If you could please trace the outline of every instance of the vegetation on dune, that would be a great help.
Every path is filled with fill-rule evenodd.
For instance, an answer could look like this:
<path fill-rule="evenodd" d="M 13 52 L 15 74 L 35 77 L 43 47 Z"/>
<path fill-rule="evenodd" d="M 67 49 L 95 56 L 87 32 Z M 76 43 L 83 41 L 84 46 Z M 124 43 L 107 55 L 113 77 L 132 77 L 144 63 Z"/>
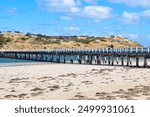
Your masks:
<path fill-rule="evenodd" d="M 95 37 L 95 40 L 98 40 L 103 42 L 107 42 L 107 38 L 105 37 Z"/>
<path fill-rule="evenodd" d="M 44 38 L 43 36 L 41 37 L 42 36 L 37 36 L 33 41 L 32 43 L 35 44 L 61 44 L 61 40 L 60 39 L 56 39 L 48 38 L 49 37 Z"/>
<path fill-rule="evenodd" d="M 0 47 L 4 45 L 5 43 L 5 39 L 1 33 L 0 35 Z"/>
<path fill-rule="evenodd" d="M 61 40 L 56 40 L 52 42 L 54 43 L 52 44 L 56 44 L 60 45 L 61 44 Z"/>
<path fill-rule="evenodd" d="M 22 37 L 21 40 L 24 41 L 28 40 L 30 38 Z"/>
<path fill-rule="evenodd" d="M 50 36 L 39 34 L 35 35 L 39 38 L 51 39 L 50 38 L 52 37 Z"/>
<path fill-rule="evenodd" d="M 88 39 L 76 39 L 75 42 L 84 43 L 84 44 L 88 44 L 92 42 L 95 42 L 95 39 L 90 38 Z"/>
<path fill-rule="evenodd" d="M 32 34 L 28 32 L 25 36 L 30 37 L 28 38 L 32 38 Z"/>
<path fill-rule="evenodd" d="M 112 38 L 116 37 L 114 35 L 110 35 L 111 39 Z"/>
<path fill-rule="evenodd" d="M 0 47 L 3 47 L 4 44 L 6 44 L 12 40 L 9 38 L 4 37 L 4 35 L 2 34 L 0 34 Z"/>
<path fill-rule="evenodd" d="M 29 33 L 29 32 L 25 34 L 18 31 L 13 31 L 15 32 L 9 31 L 4 32 L 0 31 L 0 47 L 6 48 L 10 48 L 12 49 L 16 48 L 17 49 L 22 48 L 26 49 L 26 48 L 30 49 L 47 47 L 45 48 L 58 48 L 62 47 L 67 48 L 82 48 L 101 47 L 107 47 L 111 44 L 112 44 L 116 47 L 141 47 L 141 45 L 136 42 L 134 42 L 125 37 L 112 35 L 108 36 L 83 36 L 85 35 L 77 36 L 51 36 L 40 34 L 33 34 Z M 10 43 L 11 41 L 11 45 Z"/>

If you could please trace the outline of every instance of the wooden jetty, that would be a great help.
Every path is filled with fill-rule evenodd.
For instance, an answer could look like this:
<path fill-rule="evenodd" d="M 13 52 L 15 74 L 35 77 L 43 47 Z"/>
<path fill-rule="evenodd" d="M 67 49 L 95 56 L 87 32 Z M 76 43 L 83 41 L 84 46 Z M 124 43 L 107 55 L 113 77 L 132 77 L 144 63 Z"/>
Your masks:
<path fill-rule="evenodd" d="M 148 66 L 147 61 L 148 58 L 150 58 L 150 48 L 146 48 L 147 47 L 143 48 L 101 48 L 83 49 L 60 49 L 42 50 L 0 50 L 0 57 L 3 58 L 10 58 L 19 59 L 30 60 L 48 62 L 67 63 L 68 63 L 67 58 L 68 57 L 69 57 L 69 61 L 72 65 L 74 63 L 85 64 L 92 64 L 105 65 L 103 64 L 113 65 L 132 66 L 132 60 L 135 59 L 137 68 L 139 65 L 139 61 L 141 60 L 143 61 L 143 65 L 141 65 L 145 67 Z"/>

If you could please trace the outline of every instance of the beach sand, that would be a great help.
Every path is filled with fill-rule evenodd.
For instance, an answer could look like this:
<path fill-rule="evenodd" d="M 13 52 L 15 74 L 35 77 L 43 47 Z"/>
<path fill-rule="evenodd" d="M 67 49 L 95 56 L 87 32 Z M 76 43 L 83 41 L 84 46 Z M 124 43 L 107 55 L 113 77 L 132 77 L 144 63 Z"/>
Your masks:
<path fill-rule="evenodd" d="M 89 65 L 67 64 L 58 64 L 46 63 L 44 64 L 28 65 L 24 66 L 20 66 L 0 67 L 0 99 L 23 99 L 43 100 L 78 99 L 85 99 L 108 100 L 137 100 L 135 99 L 142 100 L 150 99 L 150 68 L 137 68 L 123 67 L 111 66 Z"/>

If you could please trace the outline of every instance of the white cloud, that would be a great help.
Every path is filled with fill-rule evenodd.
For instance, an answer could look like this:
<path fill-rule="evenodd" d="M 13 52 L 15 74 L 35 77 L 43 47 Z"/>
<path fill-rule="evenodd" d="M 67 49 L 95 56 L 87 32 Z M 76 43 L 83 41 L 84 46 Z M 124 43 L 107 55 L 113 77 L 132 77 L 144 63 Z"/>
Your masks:
<path fill-rule="evenodd" d="M 111 16 L 111 11 L 113 10 L 109 7 L 103 6 L 88 6 L 84 7 L 84 8 L 82 12 L 82 15 L 86 17 L 88 17 L 96 19 L 104 19 L 112 17 Z"/>
<path fill-rule="evenodd" d="M 104 6 L 93 5 L 85 6 L 80 3 L 82 3 L 81 0 L 36 0 L 38 4 L 41 8 L 45 8 L 49 11 L 52 12 L 61 12 L 66 13 L 65 15 L 73 14 L 71 15 L 76 16 L 87 17 L 92 18 L 96 20 L 109 18 L 110 18 L 112 9 L 110 7 Z M 92 0 L 83 0 L 89 3 L 96 3 L 97 0 L 96 1 Z M 66 17 L 62 16 L 61 19 L 68 19 L 70 18 Z"/>
<path fill-rule="evenodd" d="M 130 12 L 124 11 L 122 15 L 121 14 L 121 18 L 120 18 L 123 23 L 128 24 L 137 24 L 140 19 L 141 18 L 146 17 L 150 17 L 150 10 L 144 10 L 146 11 L 142 11 L 137 13 L 133 12 Z"/>
<path fill-rule="evenodd" d="M 67 31 L 73 32 L 80 31 L 80 28 L 75 26 L 68 26 L 70 27 L 65 27 L 64 30 Z"/>
<path fill-rule="evenodd" d="M 150 7 L 150 0 L 109 0 L 110 2 L 117 3 L 123 3 L 129 6 L 140 6 L 145 8 Z"/>
<path fill-rule="evenodd" d="M 137 13 L 124 11 L 121 17 L 121 19 L 123 22 L 124 23 L 128 24 L 133 23 L 137 23 L 137 22 L 140 18 L 139 14 Z"/>
<path fill-rule="evenodd" d="M 132 34 L 127 34 L 128 37 L 132 39 L 136 39 L 140 36 L 138 34 L 130 33 Z"/>
<path fill-rule="evenodd" d="M 6 7 L 5 12 L 10 13 L 15 13 L 17 10 L 17 8 L 15 7 L 11 8 L 7 8 Z"/>
<path fill-rule="evenodd" d="M 78 6 L 80 5 L 80 1 L 78 0 L 36 0 L 39 6 L 42 7 L 43 7 L 49 10 L 49 11 L 53 11 L 54 12 L 56 11 L 61 12 L 65 12 L 63 11 L 67 12 L 71 12 L 76 13 L 74 12 L 79 12 L 80 10 Z"/>
<path fill-rule="evenodd" d="M 150 17 L 150 10 L 146 10 L 142 12 L 141 15 L 141 16 L 146 17 Z"/>

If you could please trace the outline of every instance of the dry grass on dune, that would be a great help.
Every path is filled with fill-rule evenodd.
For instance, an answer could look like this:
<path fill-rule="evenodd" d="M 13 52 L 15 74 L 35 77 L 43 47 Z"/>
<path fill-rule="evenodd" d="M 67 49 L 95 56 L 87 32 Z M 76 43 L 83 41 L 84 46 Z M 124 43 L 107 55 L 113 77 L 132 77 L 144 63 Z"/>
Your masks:
<path fill-rule="evenodd" d="M 37 35 L 28 33 L 26 34 L 25 34 L 18 32 L 2 32 L 3 36 L 10 39 L 10 41 L 2 47 L 8 49 L 43 49 L 45 46 L 47 49 L 54 48 L 92 48 L 107 47 L 111 44 L 112 44 L 116 47 L 140 47 L 141 45 L 128 39 L 121 36 L 112 36 L 114 35 L 108 36 L 49 36 L 38 34 Z"/>

